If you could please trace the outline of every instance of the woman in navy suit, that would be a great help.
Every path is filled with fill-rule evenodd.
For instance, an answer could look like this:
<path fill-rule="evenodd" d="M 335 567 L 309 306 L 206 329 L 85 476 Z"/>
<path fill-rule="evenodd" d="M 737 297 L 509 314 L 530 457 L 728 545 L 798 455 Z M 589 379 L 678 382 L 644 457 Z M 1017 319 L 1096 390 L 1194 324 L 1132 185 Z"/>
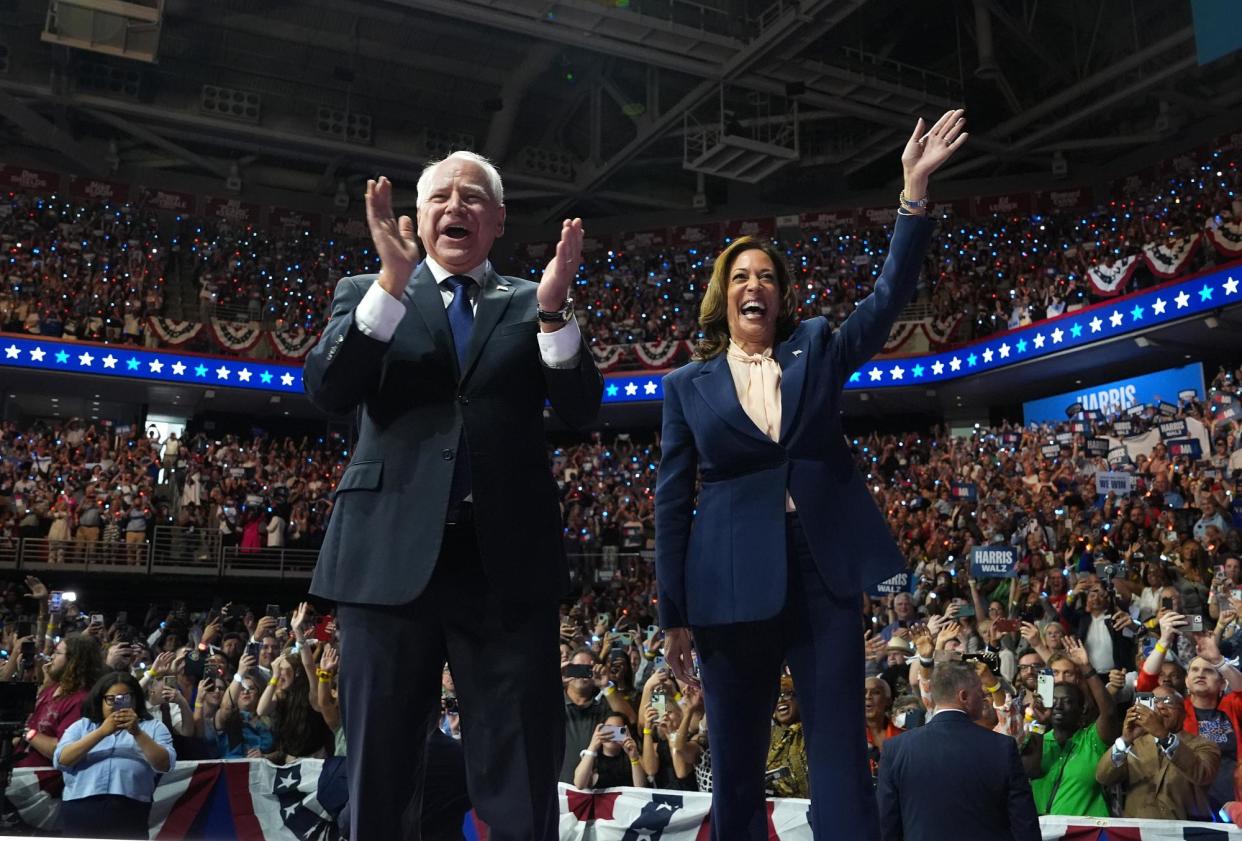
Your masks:
<path fill-rule="evenodd" d="M 703 334 L 695 360 L 664 378 L 662 454 L 656 490 L 656 556 L 661 624 L 666 630 L 666 657 L 677 679 L 694 684 L 691 646 L 698 650 L 712 744 L 712 837 L 718 841 L 765 841 L 768 837 L 763 777 L 782 663 L 788 662 L 798 689 L 807 742 L 812 793 L 811 822 L 817 839 L 878 839 L 878 820 L 863 738 L 863 638 L 859 596 L 865 588 L 906 566 L 846 447 L 840 423 L 840 397 L 848 376 L 880 350 L 900 310 L 912 298 L 932 227 L 925 214 L 927 178 L 967 140 L 963 110 L 946 112 L 928 132 L 920 119 L 902 155 L 904 186 L 890 250 L 874 290 L 835 332 L 822 316 L 798 323 L 796 294 L 784 257 L 766 241 L 741 237 L 718 256 L 699 314 Z"/>

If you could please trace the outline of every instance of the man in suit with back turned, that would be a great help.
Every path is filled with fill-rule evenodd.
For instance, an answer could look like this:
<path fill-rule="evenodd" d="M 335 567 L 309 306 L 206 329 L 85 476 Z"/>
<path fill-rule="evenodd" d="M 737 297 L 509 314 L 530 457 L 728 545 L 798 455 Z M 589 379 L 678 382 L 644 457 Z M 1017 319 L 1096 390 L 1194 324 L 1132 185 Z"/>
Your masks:
<path fill-rule="evenodd" d="M 603 381 L 573 319 L 570 287 L 581 259 L 582 220 L 564 220 L 557 250 L 538 283 L 497 274 L 487 259 L 494 241 L 504 230 L 502 179 L 488 160 L 458 151 L 424 169 L 418 183 L 415 221 L 392 216 L 392 184 L 384 177 L 367 183 L 366 210 L 372 239 L 381 262 L 380 274 L 343 278 L 336 287 L 330 321 L 305 363 L 304 378 L 310 399 L 329 413 L 356 412 L 359 429 L 353 458 L 337 484 L 334 507 L 310 592 L 337 602 L 341 642 L 341 702 L 346 736 L 352 841 L 417 839 L 427 736 L 439 713 L 441 672 L 447 659 L 456 682 L 471 800 L 496 841 L 553 841 L 557 836 L 557 784 L 563 736 L 557 605 L 568 589 L 559 500 L 547 458 L 543 412 L 546 401 L 570 427 L 589 424 L 598 411 Z"/>
<path fill-rule="evenodd" d="M 935 712 L 927 724 L 894 737 L 886 743 L 879 770 L 878 792 L 882 837 L 885 841 L 1038 841 L 1042 838 L 1031 788 L 1014 740 L 973 723 L 983 715 L 985 698 L 980 679 L 971 664 L 951 661 L 936 663 L 931 682 Z"/>

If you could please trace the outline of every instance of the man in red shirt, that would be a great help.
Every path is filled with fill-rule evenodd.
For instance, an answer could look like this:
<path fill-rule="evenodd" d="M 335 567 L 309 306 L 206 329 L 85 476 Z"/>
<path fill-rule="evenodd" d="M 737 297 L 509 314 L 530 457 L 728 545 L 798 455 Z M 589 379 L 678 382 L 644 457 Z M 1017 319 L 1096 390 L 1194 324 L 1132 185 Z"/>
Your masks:
<path fill-rule="evenodd" d="M 81 717 L 81 705 L 90 689 L 104 672 L 102 655 L 98 641 L 87 634 L 73 634 L 61 640 L 45 670 L 49 681 L 39 693 L 34 710 L 27 723 L 25 733 L 15 740 L 14 767 L 37 767 L 50 766 L 52 757 L 60 738 L 72 723 Z"/>

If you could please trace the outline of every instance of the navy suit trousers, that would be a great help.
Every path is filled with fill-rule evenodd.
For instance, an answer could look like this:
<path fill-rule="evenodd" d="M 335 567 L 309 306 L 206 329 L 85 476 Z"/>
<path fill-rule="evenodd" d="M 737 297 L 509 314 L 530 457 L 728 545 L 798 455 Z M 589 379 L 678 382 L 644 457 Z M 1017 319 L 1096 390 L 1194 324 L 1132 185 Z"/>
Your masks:
<path fill-rule="evenodd" d="M 410 604 L 390 606 L 340 604 L 338 615 L 341 638 L 341 707 L 347 742 L 351 841 L 418 841 L 428 736 L 439 716 L 442 667 L 448 661 L 457 690 L 469 796 L 477 813 L 490 828 L 492 841 L 556 841 L 558 834 L 558 776 L 564 750 L 563 693 L 560 677 L 557 602 L 516 610 L 504 594 L 488 586 L 482 570 L 473 523 L 446 527 L 442 550 L 427 589 Z"/>
<path fill-rule="evenodd" d="M 814 562 L 796 513 L 788 516 L 785 558 L 753 558 L 755 564 L 787 563 L 788 584 L 784 610 L 771 620 L 692 628 L 700 662 L 709 730 L 713 789 L 711 828 L 713 841 L 765 841 L 769 838 L 764 786 L 764 775 L 782 664 L 789 663 L 803 721 L 808 755 L 812 800 L 809 817 L 816 840 L 876 841 L 879 837 L 878 813 L 867 761 L 863 703 L 865 665 L 861 656 L 863 636 L 858 595 L 838 597 L 828 589 Z"/>

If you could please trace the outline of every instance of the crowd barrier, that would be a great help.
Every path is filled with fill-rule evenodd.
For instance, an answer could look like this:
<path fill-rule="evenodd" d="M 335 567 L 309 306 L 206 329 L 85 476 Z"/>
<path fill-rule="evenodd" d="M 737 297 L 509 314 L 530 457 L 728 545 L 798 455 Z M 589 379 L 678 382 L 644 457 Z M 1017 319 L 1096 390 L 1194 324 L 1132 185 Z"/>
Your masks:
<path fill-rule="evenodd" d="M 323 760 L 305 759 L 281 767 L 257 760 L 182 762 L 157 785 L 151 814 L 150 837 L 162 841 L 189 839 L 225 840 L 335 841 L 340 834 L 315 797 Z M 562 783 L 559 793 L 561 802 L 560 841 L 710 841 L 709 794 L 623 788 L 584 793 Z M 1242 830 L 1232 825 L 1175 821 L 1048 817 L 1040 819 L 1043 841 L 1242 841 Z M 55 832 L 63 784 L 59 773 L 50 769 L 17 769 L 5 796 L 28 830 Z M 808 800 L 776 799 L 768 801 L 769 841 L 812 841 Z M 468 815 L 462 830 L 467 841 L 488 841 L 487 827 Z"/>

